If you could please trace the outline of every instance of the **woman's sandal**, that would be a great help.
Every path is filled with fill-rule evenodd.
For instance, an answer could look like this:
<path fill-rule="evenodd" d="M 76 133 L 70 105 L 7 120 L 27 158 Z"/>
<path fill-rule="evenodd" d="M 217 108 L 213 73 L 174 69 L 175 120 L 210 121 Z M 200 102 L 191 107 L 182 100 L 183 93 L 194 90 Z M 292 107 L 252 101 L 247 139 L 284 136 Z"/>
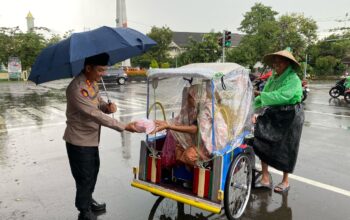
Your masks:
<path fill-rule="evenodd" d="M 280 194 L 288 192 L 289 188 L 290 190 L 290 185 L 286 186 L 282 183 L 277 184 L 274 188 L 274 192 L 278 193 L 282 193 Z"/>
<path fill-rule="evenodd" d="M 260 189 L 265 189 L 272 190 L 272 182 L 268 183 L 270 184 L 265 184 L 260 181 L 259 181 L 255 183 L 255 188 Z"/>
<path fill-rule="evenodd" d="M 261 171 L 257 171 L 257 175 L 255 177 L 255 181 L 254 188 L 259 189 L 265 189 L 272 190 L 273 186 L 271 175 L 269 173 L 269 179 L 270 183 L 269 184 L 265 184 L 261 182 L 262 171 L 261 173 Z"/>

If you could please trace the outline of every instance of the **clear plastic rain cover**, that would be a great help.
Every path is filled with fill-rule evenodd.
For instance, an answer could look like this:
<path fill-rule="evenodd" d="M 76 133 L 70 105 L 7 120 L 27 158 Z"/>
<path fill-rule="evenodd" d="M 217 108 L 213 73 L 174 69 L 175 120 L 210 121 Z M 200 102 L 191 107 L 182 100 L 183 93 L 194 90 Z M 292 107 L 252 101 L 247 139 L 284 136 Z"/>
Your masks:
<path fill-rule="evenodd" d="M 243 133 L 251 130 L 252 97 L 252 86 L 249 77 L 249 72 L 242 70 L 234 70 L 225 74 L 218 72 L 212 72 L 211 77 L 208 77 L 207 70 L 205 75 L 195 74 L 180 74 L 174 73 L 154 76 L 149 78 L 148 95 L 148 118 L 155 120 L 165 120 L 169 124 L 190 126 L 188 125 L 196 125 L 198 129 L 197 133 L 193 134 L 171 130 L 172 133 L 177 143 L 184 148 L 195 145 L 197 147 L 205 149 L 209 155 L 222 154 L 230 151 L 239 144 Z M 149 135 L 149 138 L 155 136 L 164 135 L 166 131 L 160 133 Z"/>

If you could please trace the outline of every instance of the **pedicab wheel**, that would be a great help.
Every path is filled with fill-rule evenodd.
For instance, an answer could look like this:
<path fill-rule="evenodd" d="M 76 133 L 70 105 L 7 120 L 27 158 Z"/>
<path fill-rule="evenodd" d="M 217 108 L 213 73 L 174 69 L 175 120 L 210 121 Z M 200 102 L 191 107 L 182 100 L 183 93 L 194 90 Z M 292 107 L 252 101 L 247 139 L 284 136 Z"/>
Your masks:
<path fill-rule="evenodd" d="M 160 196 L 156 201 L 153 206 L 149 215 L 148 220 L 173 220 L 177 219 L 181 220 L 184 215 L 184 204 L 164 197 Z"/>
<path fill-rule="evenodd" d="M 347 103 L 350 103 L 350 92 L 348 92 L 344 94 L 344 98 Z"/>
<path fill-rule="evenodd" d="M 340 96 L 340 90 L 336 87 L 334 87 L 330 89 L 329 94 L 331 97 L 336 98 Z"/>
<path fill-rule="evenodd" d="M 249 155 L 242 153 L 236 157 L 234 161 L 232 162 L 226 179 L 224 195 L 224 203 L 225 213 L 228 219 L 232 220 L 240 218 L 244 211 L 246 207 L 251 194 L 252 178 L 252 172 L 253 172 L 251 159 L 249 159 Z"/>

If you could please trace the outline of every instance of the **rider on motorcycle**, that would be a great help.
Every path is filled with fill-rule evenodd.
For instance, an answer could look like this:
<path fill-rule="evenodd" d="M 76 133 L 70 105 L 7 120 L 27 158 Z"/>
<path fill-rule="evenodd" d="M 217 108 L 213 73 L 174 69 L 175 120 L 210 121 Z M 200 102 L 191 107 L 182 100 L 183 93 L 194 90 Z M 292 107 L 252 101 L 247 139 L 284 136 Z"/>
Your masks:
<path fill-rule="evenodd" d="M 345 86 L 346 90 L 350 89 L 350 76 L 346 76 Z"/>

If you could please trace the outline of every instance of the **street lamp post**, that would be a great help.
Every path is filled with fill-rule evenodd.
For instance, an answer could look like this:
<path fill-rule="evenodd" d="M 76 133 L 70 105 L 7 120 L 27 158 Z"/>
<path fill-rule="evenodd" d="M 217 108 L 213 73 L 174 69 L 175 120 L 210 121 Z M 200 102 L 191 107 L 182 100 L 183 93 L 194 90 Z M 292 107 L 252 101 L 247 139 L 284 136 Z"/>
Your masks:
<path fill-rule="evenodd" d="M 308 60 L 308 56 L 306 53 L 306 57 L 305 60 L 306 58 L 305 62 L 304 73 L 304 79 L 306 79 L 306 75 Z"/>

